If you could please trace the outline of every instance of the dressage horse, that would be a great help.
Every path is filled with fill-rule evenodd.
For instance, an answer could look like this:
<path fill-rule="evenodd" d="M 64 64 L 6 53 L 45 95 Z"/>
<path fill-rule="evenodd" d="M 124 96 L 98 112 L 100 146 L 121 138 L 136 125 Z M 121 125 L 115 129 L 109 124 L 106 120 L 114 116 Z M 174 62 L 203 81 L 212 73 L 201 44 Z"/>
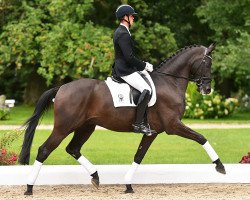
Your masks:
<path fill-rule="evenodd" d="M 27 126 L 21 151 L 19 160 L 20 164 L 29 164 L 31 146 L 36 128 L 42 115 L 49 107 L 52 103 L 54 97 L 54 127 L 50 136 L 39 148 L 38 153 L 31 172 L 28 178 L 27 185 L 26 195 L 31 195 L 33 192 L 33 186 L 38 175 L 42 164 L 50 154 L 70 133 L 74 132 L 74 136 L 66 148 L 66 151 L 83 165 L 88 172 L 92 177 L 91 182 L 95 187 L 99 187 L 99 177 L 95 166 L 86 158 L 80 153 L 80 149 L 89 138 L 94 131 L 97 125 L 101 126 L 107 129 L 119 132 L 133 132 L 133 124 L 135 117 L 135 107 L 127 107 L 115 108 L 113 104 L 110 92 L 105 82 L 98 80 L 83 78 L 49 90 L 43 93 L 38 101 L 33 115 L 29 118 L 25 124 Z M 196 82 L 198 91 L 203 94 L 208 94 L 211 90 L 211 71 L 212 59 L 211 54 L 215 47 L 212 43 L 208 48 L 198 45 L 194 45 L 181 49 L 172 56 L 163 62 L 150 74 L 154 83 L 156 88 L 157 100 L 154 106 L 150 107 L 148 113 L 148 121 L 151 126 L 158 134 L 151 136 L 143 136 L 136 153 L 134 157 L 134 161 L 125 176 L 126 192 L 133 192 L 132 184 L 132 180 L 137 168 L 142 161 L 147 151 L 152 143 L 159 133 L 166 132 L 168 134 L 174 134 L 189 139 L 193 140 L 201 144 L 215 165 L 216 170 L 221 173 L 226 174 L 225 169 L 218 156 L 205 137 L 184 125 L 181 121 L 185 110 L 185 93 L 189 81 Z M 126 112 L 126 117 L 123 116 Z"/>

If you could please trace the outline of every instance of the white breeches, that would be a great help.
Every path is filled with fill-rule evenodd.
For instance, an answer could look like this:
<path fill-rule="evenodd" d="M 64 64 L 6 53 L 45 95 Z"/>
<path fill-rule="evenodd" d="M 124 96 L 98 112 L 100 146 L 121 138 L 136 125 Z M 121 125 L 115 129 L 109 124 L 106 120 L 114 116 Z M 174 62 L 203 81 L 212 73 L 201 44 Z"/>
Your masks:
<path fill-rule="evenodd" d="M 133 87 L 138 90 L 142 93 L 145 89 L 150 91 L 150 95 L 152 93 L 151 89 L 149 85 L 147 83 L 141 76 L 138 72 L 135 72 L 131 74 L 126 76 L 121 77 L 123 80 Z"/>

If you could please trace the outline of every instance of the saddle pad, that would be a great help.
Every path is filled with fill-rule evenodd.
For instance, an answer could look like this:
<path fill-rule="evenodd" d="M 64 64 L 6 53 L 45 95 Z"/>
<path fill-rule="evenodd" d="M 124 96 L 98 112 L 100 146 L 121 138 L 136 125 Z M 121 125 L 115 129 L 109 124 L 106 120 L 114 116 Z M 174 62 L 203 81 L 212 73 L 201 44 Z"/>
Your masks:
<path fill-rule="evenodd" d="M 124 83 L 118 83 L 112 80 L 111 77 L 108 77 L 105 81 L 111 93 L 112 99 L 113 99 L 114 107 L 134 107 L 136 106 L 134 102 L 133 103 L 133 98 L 130 98 L 130 87 L 128 84 Z M 149 107 L 154 105 L 156 101 L 156 93 L 155 86 L 149 74 L 145 74 L 145 72 L 143 72 L 149 80 L 152 87 L 152 96 L 148 104 Z"/>

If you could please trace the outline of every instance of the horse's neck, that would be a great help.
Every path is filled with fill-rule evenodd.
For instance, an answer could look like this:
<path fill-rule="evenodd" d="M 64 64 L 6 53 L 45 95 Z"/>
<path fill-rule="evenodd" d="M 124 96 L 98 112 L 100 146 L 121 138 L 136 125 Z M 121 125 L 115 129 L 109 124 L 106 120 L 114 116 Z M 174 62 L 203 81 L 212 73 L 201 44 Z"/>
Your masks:
<path fill-rule="evenodd" d="M 161 76 L 160 74 L 156 75 L 156 76 L 160 76 L 160 80 L 158 88 L 159 87 L 163 87 L 160 85 L 165 85 L 165 87 L 169 87 L 176 92 L 183 98 L 185 97 L 185 92 L 187 88 L 188 82 L 190 75 L 192 62 L 193 56 L 193 52 L 191 51 L 186 51 L 185 53 L 181 54 L 180 54 L 169 60 L 156 71 L 162 72 Z M 165 76 L 162 75 L 165 74 Z"/>
<path fill-rule="evenodd" d="M 169 93 L 170 90 L 172 94 L 176 93 L 178 94 L 177 96 L 181 97 L 181 99 L 185 98 L 185 94 L 188 84 L 188 79 L 178 78 L 171 76 L 162 74 L 154 73 L 153 75 L 152 73 L 152 78 L 155 84 L 157 92 L 158 91 Z M 162 89 L 163 88 L 165 89 Z"/>
<path fill-rule="evenodd" d="M 161 84 L 165 85 L 166 87 L 170 87 L 174 90 L 184 98 L 186 89 L 187 89 L 188 81 L 190 77 L 191 69 L 194 62 L 198 59 L 202 58 L 204 55 L 204 50 L 205 50 L 203 46 L 200 46 L 196 47 L 192 47 L 181 52 L 172 58 L 171 58 L 155 71 L 162 72 L 161 75 L 160 75 L 156 73 L 155 72 L 155 76 L 162 76 L 157 80 L 159 80 L 158 87 L 162 87 Z M 164 78 L 162 75 L 165 74 Z"/>
<path fill-rule="evenodd" d="M 189 77 L 191 70 L 191 68 L 195 60 L 203 56 L 204 54 L 204 50 L 205 50 L 203 46 L 200 46 L 196 47 L 196 46 L 184 50 L 172 58 L 171 58 L 161 67 L 160 71 L 162 71 L 166 73 L 172 73 L 179 76 Z"/>
<path fill-rule="evenodd" d="M 175 58 L 171 60 L 167 63 L 166 63 L 164 67 L 162 67 L 162 71 L 166 73 L 169 73 L 177 76 L 184 77 L 189 77 L 191 64 L 190 59 L 188 56 L 185 56 L 185 59 L 182 59 L 181 56 L 176 56 Z"/>

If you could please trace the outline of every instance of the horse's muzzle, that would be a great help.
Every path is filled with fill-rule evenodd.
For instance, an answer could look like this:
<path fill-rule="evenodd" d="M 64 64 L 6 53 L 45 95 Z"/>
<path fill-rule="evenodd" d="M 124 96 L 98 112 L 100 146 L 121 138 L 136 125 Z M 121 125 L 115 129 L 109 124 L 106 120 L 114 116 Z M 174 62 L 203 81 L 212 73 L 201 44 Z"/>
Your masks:
<path fill-rule="evenodd" d="M 199 85 L 199 87 L 197 89 L 198 92 L 203 95 L 209 94 L 211 92 L 211 88 L 210 84 L 208 85 L 207 85 L 201 84 L 203 85 Z"/>
<path fill-rule="evenodd" d="M 210 94 L 211 90 L 211 87 L 207 87 L 206 90 L 206 94 Z"/>

